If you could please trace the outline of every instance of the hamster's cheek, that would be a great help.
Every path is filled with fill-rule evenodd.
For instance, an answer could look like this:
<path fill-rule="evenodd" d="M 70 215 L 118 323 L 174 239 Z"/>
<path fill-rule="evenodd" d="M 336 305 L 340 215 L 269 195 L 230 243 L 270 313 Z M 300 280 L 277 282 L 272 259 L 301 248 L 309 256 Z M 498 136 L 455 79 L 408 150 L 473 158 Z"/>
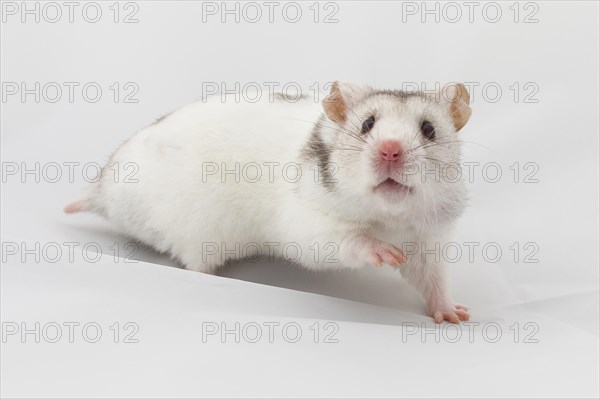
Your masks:
<path fill-rule="evenodd" d="M 356 165 L 355 177 L 359 183 L 361 183 L 367 190 L 371 191 L 373 187 L 379 183 L 378 179 L 378 175 L 374 164 L 371 158 L 365 157 L 366 158 L 359 159 Z"/>
<path fill-rule="evenodd" d="M 369 172 L 368 166 L 363 163 L 355 162 L 339 165 L 338 164 L 339 169 L 338 172 L 339 178 L 338 180 L 340 185 L 356 194 L 360 196 L 371 195 L 372 193 L 373 181 L 373 177 Z"/>

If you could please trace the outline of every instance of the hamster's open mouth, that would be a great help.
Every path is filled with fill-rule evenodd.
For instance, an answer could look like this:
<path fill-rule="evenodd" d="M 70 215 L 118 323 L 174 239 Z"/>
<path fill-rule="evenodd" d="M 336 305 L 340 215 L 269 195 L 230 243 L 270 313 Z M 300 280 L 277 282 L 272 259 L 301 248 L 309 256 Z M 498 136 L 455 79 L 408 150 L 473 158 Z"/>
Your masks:
<path fill-rule="evenodd" d="M 378 193 L 392 200 L 396 200 L 404 198 L 408 194 L 412 191 L 412 187 L 402 184 L 391 178 L 388 178 L 373 188 L 375 193 Z"/>

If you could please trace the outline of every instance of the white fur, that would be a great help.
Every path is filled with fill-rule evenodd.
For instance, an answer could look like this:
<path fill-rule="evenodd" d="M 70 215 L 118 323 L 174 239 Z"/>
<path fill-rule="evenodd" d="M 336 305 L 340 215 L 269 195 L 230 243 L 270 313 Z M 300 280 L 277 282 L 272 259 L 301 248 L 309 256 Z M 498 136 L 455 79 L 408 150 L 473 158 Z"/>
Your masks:
<path fill-rule="evenodd" d="M 102 215 L 133 237 L 163 252 L 168 252 L 188 269 L 211 273 L 228 259 L 259 253 L 280 255 L 284 245 L 293 253 L 300 247 L 299 264 L 312 269 L 368 267 L 373 254 L 389 243 L 401 248 L 406 243 L 433 243 L 447 240 L 454 220 L 462 213 L 466 200 L 463 182 L 447 184 L 430 178 L 421 181 L 420 175 L 404 176 L 415 191 L 401 201 L 393 202 L 372 191 L 382 178 L 373 171 L 372 163 L 379 141 L 386 139 L 398 139 L 406 150 L 427 143 L 419 133 L 419 124 L 425 115 L 435 126 L 439 141 L 447 140 L 449 144 L 417 148 L 409 152 L 407 162 L 423 163 L 425 154 L 444 162 L 460 162 L 460 146 L 449 142 L 458 140 L 446 103 L 420 97 L 400 102 L 393 96 L 379 95 L 369 99 L 362 99 L 373 89 L 352 85 L 341 85 L 352 108 L 344 125 L 338 125 L 325 118 L 322 138 L 325 143 L 340 149 L 332 152 L 330 161 L 340 169 L 333 175 L 337 182 L 334 190 L 327 190 L 319 179 L 315 164 L 302 155 L 314 124 L 323 112 L 322 106 L 308 98 L 293 102 L 281 99 L 256 103 L 236 103 L 231 95 L 224 103 L 219 99 L 190 104 L 136 134 L 116 151 L 107 165 L 133 163 L 139 167 L 135 177 L 139 182 L 116 181 L 113 173 L 105 173 L 99 183 L 92 185 L 85 201 L 86 208 Z M 424 261 L 417 253 L 401 268 L 403 275 L 421 291 L 428 303 L 432 315 L 442 312 L 444 318 L 454 321 L 457 312 L 448 296 L 443 265 Z M 378 120 L 364 143 L 343 132 L 353 132 L 373 110 L 377 112 Z M 255 170 L 255 163 L 261 166 L 262 176 L 257 182 L 248 181 L 247 176 L 222 173 L 224 164 L 231 171 L 237 163 L 240 171 L 249 165 L 248 173 Z M 295 167 L 289 166 L 287 182 L 283 175 L 284 165 L 301 165 L 302 176 L 299 181 L 293 181 Z M 221 169 L 216 175 L 208 174 L 216 164 Z M 275 172 L 269 176 L 269 167 L 264 163 L 272 163 Z M 357 147 L 361 150 L 343 150 Z"/>

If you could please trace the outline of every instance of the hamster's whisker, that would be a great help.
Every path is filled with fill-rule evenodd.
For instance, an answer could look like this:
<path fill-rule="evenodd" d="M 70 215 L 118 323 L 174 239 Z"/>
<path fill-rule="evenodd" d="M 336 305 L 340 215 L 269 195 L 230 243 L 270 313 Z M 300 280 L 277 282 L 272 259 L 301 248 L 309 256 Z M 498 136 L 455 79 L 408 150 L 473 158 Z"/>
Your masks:
<path fill-rule="evenodd" d="M 425 143 L 415 148 L 415 149 L 420 148 L 426 149 L 429 148 L 437 146 L 446 145 L 446 144 L 461 143 L 458 141 L 448 141 L 444 142 L 439 142 L 429 143 Z"/>
<path fill-rule="evenodd" d="M 423 159 L 425 159 L 435 164 L 447 166 L 448 165 L 453 165 L 452 163 L 446 162 L 435 158 L 427 157 L 423 157 Z"/>
<path fill-rule="evenodd" d="M 493 152 L 495 153 L 496 151 L 493 149 L 480 143 L 475 142 L 471 141 L 460 140 L 460 143 L 468 144 L 473 145 L 475 145 Z"/>
<path fill-rule="evenodd" d="M 449 141 L 427 143 L 426 143 L 423 148 L 427 148 L 432 147 L 438 145 L 452 144 L 456 144 L 460 145 L 465 144 L 475 145 L 486 149 L 490 151 L 495 152 L 492 148 L 489 147 L 482 144 L 470 141 L 460 140 L 451 140 Z M 420 147 L 415 147 L 418 148 Z"/>
<path fill-rule="evenodd" d="M 362 129 L 362 127 L 359 127 L 355 122 L 350 119 L 347 120 L 359 131 L 363 130 Z M 355 117 L 360 120 L 362 118 L 352 109 L 350 109 L 350 110 Z"/>
<path fill-rule="evenodd" d="M 425 120 L 428 111 L 431 104 L 431 100 L 427 102 L 427 106 L 422 114 L 418 124 L 417 127 L 412 135 L 412 138 L 410 142 L 411 146 L 413 141 L 417 140 L 418 137 L 421 129 L 421 126 Z"/>
<path fill-rule="evenodd" d="M 362 142 L 366 143 L 366 140 L 362 137 L 355 133 L 346 129 L 343 127 L 336 124 L 331 124 L 328 120 L 324 120 L 329 124 L 324 125 L 324 126 L 335 130 L 339 132 L 345 133 L 358 140 Z M 355 125 L 351 120 L 348 121 L 359 131 L 362 129 Z"/>
<path fill-rule="evenodd" d="M 357 140 L 366 144 L 366 140 L 363 138 L 347 130 L 338 125 L 334 125 L 322 123 L 322 126 L 333 130 L 339 133 L 342 133 L 347 135 Z M 291 118 L 287 117 L 284 119 L 287 119 L 304 122 L 314 125 L 315 123 L 314 121 L 302 120 L 303 119 Z M 325 122 L 329 122 L 327 121 L 322 121 L 318 123 Z"/>
<path fill-rule="evenodd" d="M 448 140 L 446 141 L 437 141 L 424 143 L 416 147 L 415 147 L 410 151 L 420 148 L 424 148 L 424 149 L 440 145 L 451 144 L 457 143 L 460 144 L 464 142 L 463 140 Z"/>
<path fill-rule="evenodd" d="M 367 142 L 364 138 L 351 131 L 348 130 L 338 125 L 330 126 L 332 125 L 323 125 L 340 133 L 346 134 L 347 135 L 357 140 L 366 144 Z M 355 126 L 357 130 L 362 130 L 356 126 L 351 120 L 350 123 L 354 126 Z"/>
<path fill-rule="evenodd" d="M 354 147 L 327 147 L 326 149 L 320 150 L 314 150 L 313 152 L 316 154 L 330 154 L 333 150 L 346 151 L 355 151 L 360 152 L 364 150 L 362 148 Z"/>

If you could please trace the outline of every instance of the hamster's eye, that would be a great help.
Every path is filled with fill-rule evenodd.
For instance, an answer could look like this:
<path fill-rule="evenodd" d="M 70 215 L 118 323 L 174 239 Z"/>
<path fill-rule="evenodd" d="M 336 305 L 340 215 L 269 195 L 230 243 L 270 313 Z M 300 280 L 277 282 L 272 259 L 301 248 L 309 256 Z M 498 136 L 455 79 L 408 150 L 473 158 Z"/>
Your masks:
<path fill-rule="evenodd" d="M 423 135 L 429 140 L 434 140 L 436 136 L 435 133 L 435 129 L 433 125 L 428 121 L 424 120 L 426 121 L 423 121 L 420 128 Z"/>
<path fill-rule="evenodd" d="M 364 121 L 362 126 L 361 133 L 364 134 L 368 133 L 373 127 L 375 123 L 375 118 L 374 116 L 370 116 L 369 118 Z"/>

